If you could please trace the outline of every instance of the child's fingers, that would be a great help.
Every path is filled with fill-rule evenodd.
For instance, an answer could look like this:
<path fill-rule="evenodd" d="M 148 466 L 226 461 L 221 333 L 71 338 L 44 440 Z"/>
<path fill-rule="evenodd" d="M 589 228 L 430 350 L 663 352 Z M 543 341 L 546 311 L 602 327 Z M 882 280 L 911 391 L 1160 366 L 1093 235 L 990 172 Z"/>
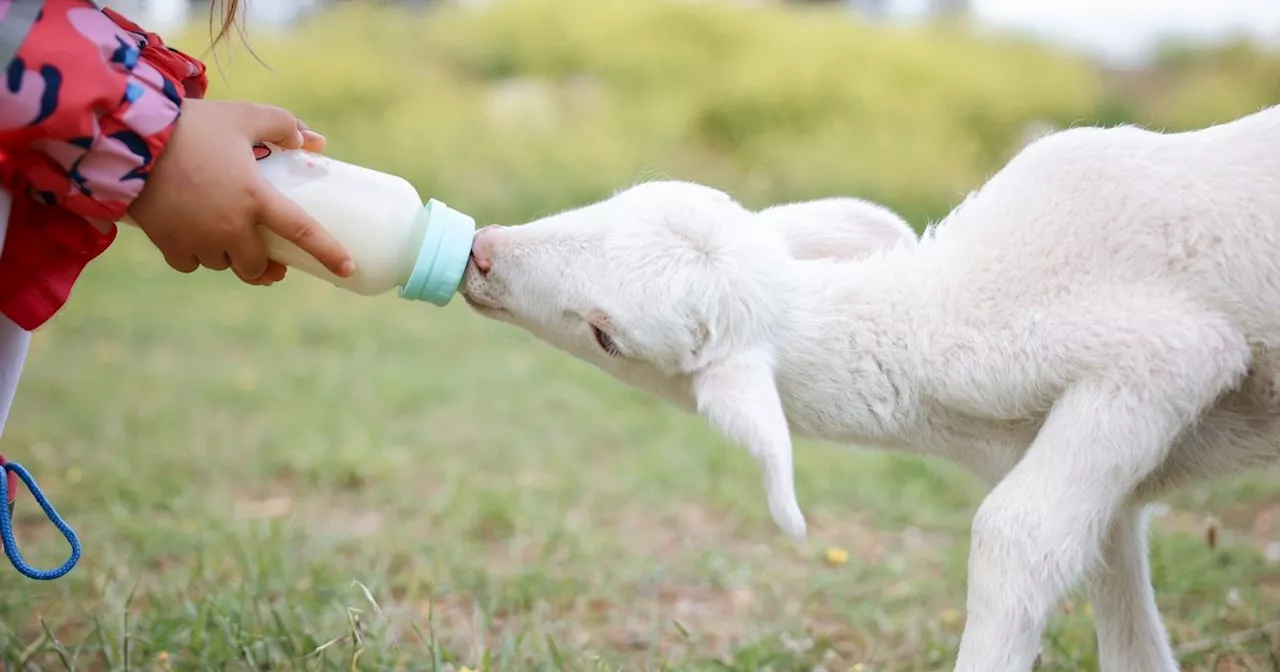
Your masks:
<path fill-rule="evenodd" d="M 339 277 L 349 277 L 355 270 L 355 265 L 344 248 L 322 227 L 300 207 L 279 193 L 273 186 L 263 182 L 263 198 L 260 205 L 258 224 L 264 226 L 309 254 Z"/>
<path fill-rule="evenodd" d="M 273 260 L 269 260 L 267 270 L 259 277 L 250 282 L 252 284 L 268 286 L 284 279 L 287 271 L 287 266 Z"/>
<path fill-rule="evenodd" d="M 314 131 L 303 121 L 299 119 L 297 122 L 298 127 L 302 134 L 303 140 L 303 149 L 310 152 L 321 153 L 325 148 L 327 144 L 327 139 L 321 134 Z"/>
<path fill-rule="evenodd" d="M 272 260 L 269 263 L 266 273 L 264 273 L 264 277 L 268 277 L 275 281 L 279 281 L 285 278 L 288 268 L 286 265 Z"/>
<path fill-rule="evenodd" d="M 242 281 L 250 282 L 261 278 L 268 270 L 270 261 L 267 255 L 266 247 L 256 232 L 251 230 L 248 234 L 243 236 L 235 242 L 234 247 L 229 251 L 230 265 L 233 271 Z"/>
<path fill-rule="evenodd" d="M 242 281 L 252 286 L 257 286 L 268 287 L 284 279 L 284 271 L 275 271 L 270 267 L 268 271 L 258 278 L 250 280 L 241 278 Z M 282 269 L 287 267 L 280 266 Z M 269 262 L 273 264 L 276 262 Z"/>
<path fill-rule="evenodd" d="M 201 265 L 211 270 L 217 271 L 221 271 L 225 270 L 231 266 L 231 260 L 228 254 L 223 250 L 201 253 L 196 256 Z"/>
<path fill-rule="evenodd" d="M 190 254 L 172 253 L 162 250 L 162 253 L 169 266 L 180 273 L 188 274 L 194 272 L 200 267 L 200 263 L 196 257 Z"/>
<path fill-rule="evenodd" d="M 248 104 L 248 113 L 245 121 L 248 127 L 243 129 L 255 142 L 269 142 L 285 149 L 298 149 L 303 147 L 305 141 L 300 123 L 291 112 L 279 107 L 260 104 Z"/>
<path fill-rule="evenodd" d="M 303 140 L 303 144 L 302 149 L 315 153 L 322 153 L 327 145 L 327 141 L 325 137 L 309 130 L 302 130 Z"/>

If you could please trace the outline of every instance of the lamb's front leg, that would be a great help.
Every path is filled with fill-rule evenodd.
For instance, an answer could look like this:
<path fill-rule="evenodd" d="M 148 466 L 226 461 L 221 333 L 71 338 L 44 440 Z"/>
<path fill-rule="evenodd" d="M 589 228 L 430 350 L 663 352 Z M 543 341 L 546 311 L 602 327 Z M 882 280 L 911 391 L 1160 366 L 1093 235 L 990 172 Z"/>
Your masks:
<path fill-rule="evenodd" d="M 1177 434 L 1191 423 L 1243 372 L 1249 356 L 1242 340 L 1226 344 L 1222 338 L 1181 344 L 1206 346 L 1206 351 L 1143 361 L 1142 373 L 1165 372 L 1167 377 L 1114 375 L 1076 383 L 1058 399 L 1028 452 L 981 504 L 973 522 L 967 605 L 967 625 L 963 634 L 956 669 L 965 672 L 1025 672 L 1032 669 L 1046 620 L 1062 594 L 1098 565 L 1106 536 L 1134 488 L 1164 460 Z"/>
<path fill-rule="evenodd" d="M 1177 672 L 1179 668 L 1173 655 L 1166 632 L 1161 622 L 1150 580 L 1145 520 L 1142 506 L 1129 505 L 1119 513 L 1103 546 L 1103 561 L 1090 579 L 1089 594 L 1095 616 L 1101 672 Z"/>

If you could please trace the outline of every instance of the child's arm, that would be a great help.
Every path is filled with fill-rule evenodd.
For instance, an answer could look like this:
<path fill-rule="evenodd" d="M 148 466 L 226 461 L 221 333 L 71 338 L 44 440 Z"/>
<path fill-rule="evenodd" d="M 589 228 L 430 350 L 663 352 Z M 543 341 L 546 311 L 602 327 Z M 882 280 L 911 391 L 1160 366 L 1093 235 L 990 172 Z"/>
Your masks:
<path fill-rule="evenodd" d="M 201 265 L 218 270 L 232 267 L 245 282 L 267 284 L 283 275 L 283 268 L 270 263 L 255 227 L 264 226 L 303 247 L 341 276 L 351 274 L 350 258 L 330 235 L 257 176 L 250 147 L 254 142 L 273 141 L 287 147 L 322 146 L 314 134 L 302 133 L 292 115 L 278 108 L 232 103 L 194 102 L 184 111 L 184 100 L 203 97 L 207 84 L 204 65 L 163 45 L 163 41 L 108 9 L 102 10 L 87 0 L 45 0 L 39 19 L 24 30 L 14 30 L 30 0 L 0 0 L 0 49 L 8 41 L 18 45 L 5 70 L 0 95 L 0 185 L 15 195 L 0 259 L 0 311 L 26 329 L 35 329 L 61 308 L 84 266 L 111 245 L 116 222 L 128 212 L 176 270 L 189 272 Z"/>
<path fill-rule="evenodd" d="M 83 268 L 109 246 L 115 235 L 114 224 L 141 192 L 151 168 L 169 138 L 178 117 L 183 94 L 201 96 L 205 85 L 203 64 L 167 50 L 159 40 L 104 12 L 86 0 L 46 0 L 37 15 L 24 0 L 0 0 L 0 60 L 7 58 L 0 95 L 0 185 L 13 195 L 0 262 L 0 311 L 25 329 L 33 330 L 53 316 L 66 301 Z"/>
<path fill-rule="evenodd" d="M 202 97 L 207 84 L 204 65 L 165 46 L 158 36 L 150 34 L 110 10 L 100 10 L 86 0 L 46 0 L 41 18 L 31 27 L 6 72 L 6 87 L 0 87 L 0 149 L 5 153 L 0 169 L 5 184 L 25 189 L 41 201 L 97 222 L 105 230 L 122 217 L 144 186 L 153 164 L 163 151 L 176 123 L 184 97 Z"/>

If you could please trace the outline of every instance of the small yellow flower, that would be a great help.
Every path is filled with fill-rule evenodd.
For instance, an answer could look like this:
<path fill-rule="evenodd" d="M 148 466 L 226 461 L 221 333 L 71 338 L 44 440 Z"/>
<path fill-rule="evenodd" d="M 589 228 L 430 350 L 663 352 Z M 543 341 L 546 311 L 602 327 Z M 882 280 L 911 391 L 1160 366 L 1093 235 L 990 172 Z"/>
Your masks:
<path fill-rule="evenodd" d="M 851 672 L 862 672 L 866 669 L 864 664 L 858 663 L 851 668 Z"/>
<path fill-rule="evenodd" d="M 940 615 L 942 621 L 949 625 L 953 625 L 960 620 L 960 613 L 955 609 L 951 608 L 943 609 Z"/>
<path fill-rule="evenodd" d="M 833 547 L 826 550 L 824 557 L 825 562 L 831 566 L 837 567 L 846 564 L 849 558 L 849 553 L 843 549 Z"/>

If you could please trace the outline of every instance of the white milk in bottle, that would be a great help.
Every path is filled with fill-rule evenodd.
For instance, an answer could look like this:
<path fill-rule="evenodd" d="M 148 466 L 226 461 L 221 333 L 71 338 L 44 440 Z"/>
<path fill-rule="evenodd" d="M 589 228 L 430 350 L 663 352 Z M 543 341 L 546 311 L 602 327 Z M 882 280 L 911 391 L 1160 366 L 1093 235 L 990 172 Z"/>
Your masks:
<path fill-rule="evenodd" d="M 285 150 L 272 145 L 257 145 L 254 149 L 261 175 L 287 198 L 295 202 L 346 249 L 357 269 L 346 279 L 333 274 L 311 255 L 268 229 L 258 227 L 270 258 L 360 295 L 379 295 L 398 287 L 400 297 L 445 306 L 457 291 L 468 261 L 475 230 L 474 219 L 432 198 L 425 205 L 412 185 L 402 178 L 302 150 Z M 128 215 L 121 222 L 137 226 Z"/>
<path fill-rule="evenodd" d="M 401 298 L 428 301 L 440 307 L 448 303 L 457 290 L 469 258 L 475 223 L 472 218 L 433 199 L 424 204 L 414 187 L 402 178 L 301 150 L 285 150 L 269 145 L 255 148 L 259 169 L 266 180 L 310 215 L 347 250 L 357 269 L 352 276 L 344 279 L 332 273 L 309 254 L 269 230 L 259 229 L 272 259 L 359 294 L 377 296 L 399 286 Z"/>

